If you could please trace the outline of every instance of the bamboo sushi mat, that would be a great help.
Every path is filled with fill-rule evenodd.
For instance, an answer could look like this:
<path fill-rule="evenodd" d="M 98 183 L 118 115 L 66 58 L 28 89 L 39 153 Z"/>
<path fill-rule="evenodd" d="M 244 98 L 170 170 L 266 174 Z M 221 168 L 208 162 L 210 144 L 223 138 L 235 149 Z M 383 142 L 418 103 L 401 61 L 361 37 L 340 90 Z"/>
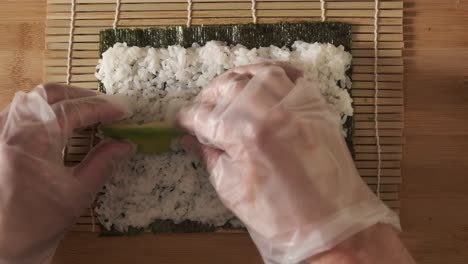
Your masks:
<path fill-rule="evenodd" d="M 338 21 L 352 24 L 353 86 L 352 85 L 355 109 L 355 123 L 354 142 L 356 154 L 355 162 L 361 176 L 373 191 L 377 193 L 386 204 L 398 212 L 399 206 L 398 188 L 401 181 L 401 173 L 403 114 L 403 1 L 366 0 L 356 1 L 318 0 L 307 1 L 301 0 L 173 0 L 48 0 L 46 40 L 45 81 L 65 83 L 90 89 L 97 89 L 99 83 L 94 76 L 95 69 L 99 56 L 99 30 L 115 27 L 147 27 L 164 25 L 205 24 L 272 23 L 282 21 Z M 92 129 L 72 138 L 64 155 L 65 164 L 72 166 L 80 162 L 95 142 Z M 75 231 L 94 231 L 94 216 L 89 212 L 85 212 L 74 227 Z"/>

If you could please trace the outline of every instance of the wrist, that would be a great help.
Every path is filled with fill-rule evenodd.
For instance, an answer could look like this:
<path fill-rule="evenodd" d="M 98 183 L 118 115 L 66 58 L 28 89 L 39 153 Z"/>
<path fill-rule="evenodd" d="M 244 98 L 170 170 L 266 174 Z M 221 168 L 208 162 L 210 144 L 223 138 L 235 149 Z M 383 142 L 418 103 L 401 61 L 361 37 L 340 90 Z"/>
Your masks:
<path fill-rule="evenodd" d="M 334 264 L 338 263 L 343 264 L 352 264 L 383 263 L 381 264 L 392 263 L 415 263 L 411 256 L 401 242 L 398 236 L 395 228 L 390 225 L 379 223 L 347 239 L 333 248 L 309 259 L 304 263 L 311 264 Z"/>

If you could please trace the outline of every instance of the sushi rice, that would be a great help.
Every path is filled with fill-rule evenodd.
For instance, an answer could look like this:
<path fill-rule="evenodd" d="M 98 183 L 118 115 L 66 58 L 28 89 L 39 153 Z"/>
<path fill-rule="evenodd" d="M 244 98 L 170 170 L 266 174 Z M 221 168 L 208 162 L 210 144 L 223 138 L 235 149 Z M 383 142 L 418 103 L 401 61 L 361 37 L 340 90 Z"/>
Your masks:
<path fill-rule="evenodd" d="M 306 78 L 312 78 L 318 81 L 320 91 L 327 101 L 341 118 L 343 125 L 349 116 L 353 115 L 352 100 L 349 92 L 351 82 L 346 73 L 350 66 L 352 57 L 342 46 L 336 47 L 332 44 L 308 43 L 296 40 L 291 49 L 273 46 L 248 49 L 241 45 L 230 46 L 218 41 L 209 41 L 203 47 L 195 43 L 189 49 L 176 45 L 165 48 L 139 47 L 130 47 L 123 43 L 117 43 L 102 54 L 102 58 L 97 66 L 96 76 L 102 83 L 107 94 L 119 94 L 128 96 L 136 113 L 127 121 L 135 123 L 158 121 L 173 121 L 177 112 L 195 96 L 215 77 L 232 68 L 268 60 L 283 61 L 303 70 Z M 215 191 L 209 182 L 207 173 L 198 161 L 175 146 L 173 152 L 156 156 L 136 155 L 127 163 L 121 165 L 115 174 L 104 187 L 98 199 L 95 211 L 101 224 L 108 229 L 113 228 L 121 232 L 127 231 L 129 227 L 146 228 L 156 220 L 173 220 L 176 224 L 186 220 L 196 221 L 221 227 L 228 222 L 236 226 L 241 225 L 218 199 Z M 345 128 L 342 135 L 346 136 Z"/>

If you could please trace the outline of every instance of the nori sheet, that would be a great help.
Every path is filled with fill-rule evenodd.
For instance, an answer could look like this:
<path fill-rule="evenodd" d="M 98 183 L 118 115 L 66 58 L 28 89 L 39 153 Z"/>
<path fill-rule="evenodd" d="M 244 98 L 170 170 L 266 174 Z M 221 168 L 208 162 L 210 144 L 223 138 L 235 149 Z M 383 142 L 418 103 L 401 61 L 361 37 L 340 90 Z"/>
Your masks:
<path fill-rule="evenodd" d="M 350 51 L 351 45 L 351 24 L 336 22 L 303 22 L 301 23 L 254 24 L 222 25 L 206 25 L 186 27 L 187 26 L 175 26 L 155 28 L 135 29 L 107 29 L 100 32 L 100 50 L 101 54 L 118 42 L 125 42 L 130 46 L 137 46 L 142 47 L 149 46 L 157 48 L 162 48 L 171 45 L 180 45 L 185 47 L 189 47 L 195 42 L 202 45 L 211 40 L 217 40 L 226 42 L 229 44 L 241 44 L 250 49 L 263 46 L 267 47 L 271 45 L 290 47 L 295 41 L 300 40 L 311 43 L 315 42 L 326 43 L 330 43 L 336 46 L 343 45 L 346 51 Z"/>
<path fill-rule="evenodd" d="M 211 40 L 222 41 L 232 45 L 241 44 L 248 48 L 267 47 L 271 45 L 290 48 L 295 41 L 299 40 L 311 43 L 317 42 L 322 43 L 330 43 L 336 46 L 342 45 L 346 51 L 350 52 L 352 36 L 351 25 L 339 22 L 308 22 L 292 23 L 283 22 L 274 24 L 246 24 L 224 25 L 204 25 L 187 27 L 183 26 L 170 26 L 154 28 L 134 29 L 123 28 L 119 29 L 107 29 L 100 32 L 100 55 L 118 42 L 125 42 L 129 46 L 164 48 L 170 45 L 180 45 L 187 48 L 196 43 L 202 45 Z M 177 224 L 170 220 L 157 220 L 148 227 L 154 233 L 183 232 L 214 232 L 217 228 L 211 225 L 187 220 Z M 102 227 L 101 236 L 133 235 L 141 233 L 146 229 L 130 227 L 127 232 L 122 233 L 113 228 L 109 230 Z M 349 117 L 344 125 L 347 130 L 347 136 L 346 141 L 353 157 L 354 151 L 352 139 L 354 124 L 353 118 Z M 221 228 L 232 229 L 232 225 L 228 223 Z M 105 92 L 104 87 L 100 83 L 100 91 Z M 351 69 L 346 73 L 351 77 Z"/>
<path fill-rule="evenodd" d="M 219 228 L 213 225 L 200 222 L 197 221 L 185 220 L 180 223 L 176 224 L 171 220 L 156 220 L 147 228 L 143 228 L 129 227 L 126 232 L 121 232 L 112 227 L 108 230 L 101 226 L 100 236 L 129 236 L 142 234 L 145 230 L 149 230 L 154 233 L 192 233 L 213 232 L 219 229 L 231 230 L 238 229 L 244 229 L 242 228 L 237 228 L 231 225 L 229 222 Z"/>

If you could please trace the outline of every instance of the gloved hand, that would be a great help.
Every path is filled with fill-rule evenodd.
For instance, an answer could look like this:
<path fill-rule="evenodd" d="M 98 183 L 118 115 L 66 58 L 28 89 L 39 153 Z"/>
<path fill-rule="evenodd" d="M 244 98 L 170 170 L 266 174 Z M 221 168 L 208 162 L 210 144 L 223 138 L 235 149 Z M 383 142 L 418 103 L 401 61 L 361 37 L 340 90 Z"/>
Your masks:
<path fill-rule="evenodd" d="M 315 81 L 302 78 L 302 72 L 288 65 L 266 63 L 233 69 L 214 80 L 209 87 L 205 88 L 192 104 L 179 113 L 178 123 L 197 137 L 185 137 L 181 144 L 187 149 L 202 156 L 210 173 L 210 179 L 223 203 L 243 221 L 266 263 L 297 263 L 333 247 L 345 239 L 379 222 L 392 224 L 399 229 L 399 218 L 370 191 L 358 174 L 342 135 L 339 117 L 324 100 Z"/>
<path fill-rule="evenodd" d="M 54 84 L 36 87 L 31 93 L 18 92 L 9 107 L 0 113 L 0 264 L 13 263 L 17 264 L 28 263 L 49 263 L 59 242 L 69 227 L 93 200 L 94 196 L 111 172 L 115 165 L 134 151 L 134 147 L 128 143 L 112 141 L 103 142 L 95 148 L 91 152 L 80 165 L 74 168 L 68 168 L 63 165 L 61 154 L 74 129 L 84 127 L 99 122 L 109 122 L 118 120 L 130 114 L 128 109 L 120 98 L 107 96 L 100 96 L 91 91 Z"/>

